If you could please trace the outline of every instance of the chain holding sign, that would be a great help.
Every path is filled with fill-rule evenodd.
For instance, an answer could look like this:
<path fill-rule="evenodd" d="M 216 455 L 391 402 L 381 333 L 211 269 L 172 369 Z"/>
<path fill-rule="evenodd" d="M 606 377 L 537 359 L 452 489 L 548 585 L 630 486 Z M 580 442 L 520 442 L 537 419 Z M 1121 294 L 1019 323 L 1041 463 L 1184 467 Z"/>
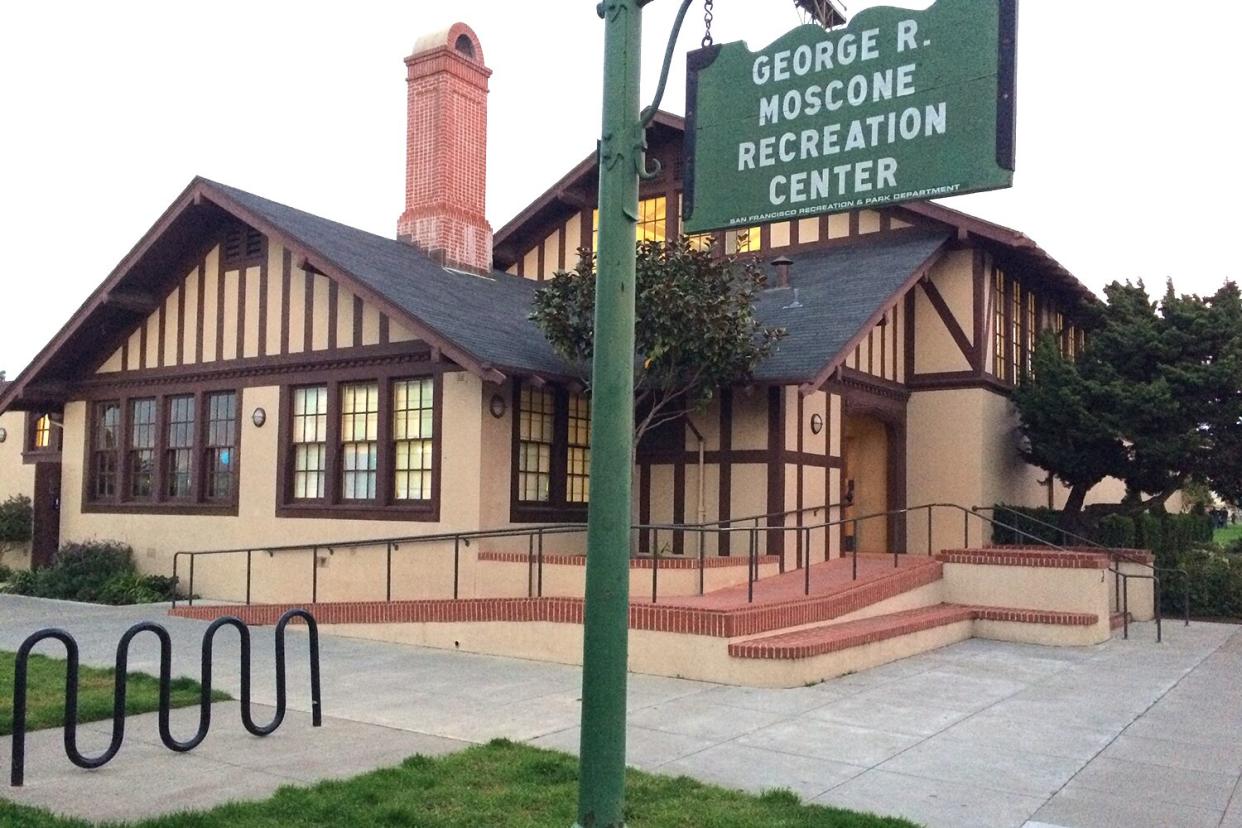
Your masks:
<path fill-rule="evenodd" d="M 688 234 L 1012 186 L 1014 160 L 1017 0 L 939 0 L 924 12 L 877 6 L 858 13 L 846 28 L 829 31 L 812 24 L 800 25 L 757 53 L 742 42 L 708 46 L 689 53 L 687 63 L 687 104 L 683 225 Z"/>

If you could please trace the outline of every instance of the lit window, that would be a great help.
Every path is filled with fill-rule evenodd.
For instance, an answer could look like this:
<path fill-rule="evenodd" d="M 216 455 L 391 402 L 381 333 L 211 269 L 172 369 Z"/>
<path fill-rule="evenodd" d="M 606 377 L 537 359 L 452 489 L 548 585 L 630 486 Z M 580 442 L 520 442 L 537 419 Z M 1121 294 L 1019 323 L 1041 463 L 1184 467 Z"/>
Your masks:
<path fill-rule="evenodd" d="M 231 391 L 209 394 L 206 399 L 207 405 L 207 430 L 205 454 L 207 475 L 206 484 L 206 497 L 213 500 L 226 499 L 232 496 L 236 473 L 236 393 Z"/>
<path fill-rule="evenodd" d="M 342 385 L 340 390 L 341 398 L 341 498 L 347 500 L 366 500 L 375 498 L 377 473 L 379 392 L 377 382 Z"/>
<path fill-rule="evenodd" d="M 129 496 L 136 499 L 145 499 L 152 497 L 155 459 L 156 415 L 156 403 L 154 399 L 130 400 L 130 420 L 128 454 Z"/>
<path fill-rule="evenodd" d="M 433 442 L 433 379 L 398 380 L 393 387 L 393 405 L 394 413 L 393 434 L 395 458 L 394 469 L 394 499 L 399 500 L 429 500 L 432 496 Z"/>
<path fill-rule="evenodd" d="M 52 428 L 50 416 L 45 414 L 39 417 L 34 424 L 32 447 L 36 450 L 50 449 L 52 445 Z"/>
<path fill-rule="evenodd" d="M 293 389 L 292 439 L 294 446 L 293 469 L 293 497 L 297 499 L 323 499 L 325 491 L 327 411 L 327 390 L 326 385 Z"/>
<path fill-rule="evenodd" d="M 665 241 L 667 237 L 667 199 L 661 196 L 648 199 L 644 199 L 639 202 L 638 219 L 636 226 L 636 241 Z M 595 209 L 592 215 L 592 250 L 598 250 L 599 211 Z"/>
<path fill-rule="evenodd" d="M 741 228 L 726 231 L 724 235 L 725 243 L 725 255 L 759 252 L 761 248 L 761 229 L 757 227 Z"/>
<path fill-rule="evenodd" d="M 113 401 L 96 403 L 94 411 L 94 420 L 91 470 L 93 481 L 92 492 L 96 499 L 112 498 L 116 497 L 118 471 L 117 454 L 120 447 L 120 403 Z"/>
<path fill-rule="evenodd" d="M 585 503 L 589 501 L 590 428 L 591 406 L 589 398 L 578 394 L 571 394 L 569 398 L 567 452 L 567 483 L 566 500 L 572 503 Z"/>
<path fill-rule="evenodd" d="M 640 200 L 639 207 L 639 220 L 637 224 L 637 238 L 638 242 L 647 241 L 662 242 L 666 240 L 667 212 L 667 201 L 665 197 Z"/>
<path fill-rule="evenodd" d="M 165 455 L 166 495 L 171 498 L 185 498 L 191 495 L 192 463 L 194 440 L 194 396 L 184 395 L 167 398 L 167 440 Z"/>
<path fill-rule="evenodd" d="M 994 351 L 993 374 L 999 378 L 1005 378 L 1006 371 L 1006 277 L 1003 271 L 996 269 L 994 276 L 994 294 L 993 347 Z"/>
<path fill-rule="evenodd" d="M 548 502 L 550 494 L 551 472 L 551 458 L 554 436 L 555 395 L 552 391 L 524 385 L 521 389 L 519 411 L 518 500 L 532 502 Z"/>

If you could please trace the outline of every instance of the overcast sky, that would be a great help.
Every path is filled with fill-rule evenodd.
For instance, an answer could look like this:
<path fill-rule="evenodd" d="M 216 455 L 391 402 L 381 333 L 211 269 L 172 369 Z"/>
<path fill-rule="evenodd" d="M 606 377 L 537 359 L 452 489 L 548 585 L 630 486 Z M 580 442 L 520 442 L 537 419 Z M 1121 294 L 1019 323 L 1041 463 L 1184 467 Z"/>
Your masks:
<path fill-rule="evenodd" d="M 418 36 L 462 19 L 477 31 L 491 69 L 488 217 L 497 229 L 592 150 L 599 130 L 603 27 L 592 0 L 479 0 L 473 3 L 214 0 L 210 3 L 114 2 L 9 3 L 0 26 L 0 220 L 5 261 L 0 293 L 0 365 L 13 379 L 197 173 L 380 234 L 392 235 L 402 206 L 405 140 L 405 57 Z M 1160 286 L 1170 276 L 1182 291 L 1209 292 L 1240 271 L 1234 251 L 1240 173 L 1236 65 L 1242 5 L 1209 0 L 1159 4 L 1145 0 L 1026 0 L 1020 6 L 1017 174 L 1011 190 L 949 199 L 944 203 L 1024 231 L 1095 290 L 1113 279 L 1141 277 Z M 759 49 L 800 21 L 791 0 L 719 0 L 713 29 L 718 43 L 741 39 Z M 677 1 L 655 0 L 645 11 L 644 97 L 651 96 Z M 676 60 L 663 108 L 683 113 L 684 60 Z M 692 9 L 678 47 L 697 46 L 703 30 L 701 2 Z M 875 3 L 853 0 L 851 12 Z"/>

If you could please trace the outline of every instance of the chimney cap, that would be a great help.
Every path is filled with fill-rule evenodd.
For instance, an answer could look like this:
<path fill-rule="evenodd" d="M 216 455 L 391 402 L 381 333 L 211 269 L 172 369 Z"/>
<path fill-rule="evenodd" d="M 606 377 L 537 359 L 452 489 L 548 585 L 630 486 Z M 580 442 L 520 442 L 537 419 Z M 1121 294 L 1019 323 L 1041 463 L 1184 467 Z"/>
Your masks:
<path fill-rule="evenodd" d="M 779 287 L 789 287 L 789 267 L 794 263 L 791 259 L 783 255 L 771 260 L 771 264 L 776 267 Z"/>
<path fill-rule="evenodd" d="M 478 36 L 469 26 L 462 22 L 458 22 L 446 29 L 419 37 L 415 43 L 411 58 L 430 52 L 442 49 L 447 49 L 472 62 L 484 64 L 483 54 Z"/>

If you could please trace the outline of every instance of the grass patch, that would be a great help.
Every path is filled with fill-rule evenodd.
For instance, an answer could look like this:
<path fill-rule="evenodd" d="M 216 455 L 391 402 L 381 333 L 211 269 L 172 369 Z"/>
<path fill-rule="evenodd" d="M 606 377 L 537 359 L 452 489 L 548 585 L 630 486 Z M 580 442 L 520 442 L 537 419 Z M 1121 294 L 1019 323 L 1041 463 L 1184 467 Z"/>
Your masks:
<path fill-rule="evenodd" d="M 64 713 L 64 694 L 66 661 L 32 653 L 28 663 L 27 730 L 62 726 Z M 84 722 L 111 719 L 114 695 L 115 670 L 81 666 L 79 672 L 78 720 Z M 130 672 L 127 678 L 126 715 L 135 715 L 158 710 L 159 683 L 157 678 L 144 673 Z M 12 734 L 15 652 L 0 651 L 0 735 Z M 176 678 L 171 683 L 171 701 L 173 708 L 198 704 L 201 692 L 200 684 L 188 678 Z M 225 692 L 213 691 L 214 701 L 222 701 L 230 698 Z"/>
<path fill-rule="evenodd" d="M 572 826 L 576 816 L 577 760 L 571 756 L 499 740 L 440 758 L 411 757 L 398 767 L 380 770 L 348 780 L 325 782 L 311 788 L 282 788 L 265 802 L 227 805 L 208 811 L 171 816 L 133 824 L 145 828 L 268 828 L 358 825 L 433 828 L 472 828 L 483 825 L 531 828 Z M 912 828 L 913 822 L 800 803 L 798 796 L 786 790 L 770 791 L 757 797 L 705 784 L 683 777 L 673 778 L 628 770 L 626 822 L 635 828 Z M 0 825 L 27 828 L 77 828 L 85 823 L 59 819 L 43 811 L 0 803 Z"/>
<path fill-rule="evenodd" d="M 1216 544 L 1226 547 L 1233 543 L 1242 539 L 1242 523 L 1219 528 L 1214 531 L 1213 540 Z"/>

